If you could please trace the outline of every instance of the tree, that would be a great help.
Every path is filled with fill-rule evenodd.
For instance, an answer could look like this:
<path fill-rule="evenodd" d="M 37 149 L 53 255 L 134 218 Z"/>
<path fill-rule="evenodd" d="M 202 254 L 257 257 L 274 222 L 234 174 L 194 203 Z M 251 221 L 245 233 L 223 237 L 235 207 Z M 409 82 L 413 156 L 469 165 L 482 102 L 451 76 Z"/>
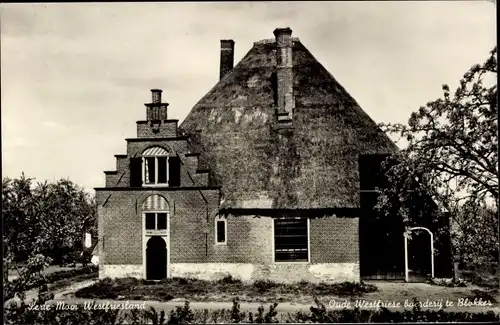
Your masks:
<path fill-rule="evenodd" d="M 26 178 L 23 172 L 20 178 L 14 180 L 7 178 L 2 179 L 2 210 L 4 266 L 15 260 L 26 260 L 32 247 L 30 238 L 33 238 L 33 218 L 34 214 L 33 209 L 33 204 L 34 200 L 32 190 L 32 178 Z"/>
<path fill-rule="evenodd" d="M 71 181 L 62 179 L 52 184 L 42 183 L 35 190 L 36 201 L 37 205 L 35 209 L 38 220 L 37 226 L 39 236 L 36 237 L 36 250 L 50 257 L 59 264 L 69 259 L 74 262 L 76 258 L 75 254 L 79 254 L 83 248 L 81 245 L 83 238 L 85 232 L 95 228 L 95 212 L 94 205 L 91 198 L 79 187 Z"/>
<path fill-rule="evenodd" d="M 412 211 L 412 205 L 415 201 L 415 196 L 430 197 L 437 206 L 438 212 L 447 211 L 450 215 L 456 232 L 455 243 L 458 247 L 454 254 L 480 254 L 494 250 L 498 251 L 498 229 L 496 225 L 491 231 L 482 231 L 482 237 L 471 235 L 473 229 L 483 228 L 482 222 L 498 224 L 498 184 L 498 115 L 496 78 L 497 70 L 496 47 L 484 63 L 472 66 L 462 78 L 456 91 L 451 95 L 449 85 L 443 85 L 443 97 L 428 103 L 410 116 L 408 125 L 398 124 L 380 124 L 381 128 L 388 133 L 395 134 L 407 142 L 407 146 L 383 165 L 390 185 L 381 190 L 377 208 L 387 214 L 394 213 L 403 216 L 405 224 L 417 223 L 427 209 L 421 209 L 422 213 Z M 457 259 L 466 260 L 472 263 L 485 263 L 484 258 L 462 256 Z M 470 251 L 470 248 L 477 244 L 480 249 Z M 462 240 L 469 241 L 466 245 Z M 471 243 L 473 237 L 475 242 Z"/>
<path fill-rule="evenodd" d="M 38 254 L 51 258 L 55 262 L 60 264 L 68 260 L 74 262 L 83 249 L 82 244 L 84 233 L 89 232 L 96 235 L 96 209 L 95 200 L 81 188 L 69 180 L 62 179 L 54 183 L 39 183 L 33 187 L 32 180 L 23 175 L 18 179 L 3 179 L 2 184 L 4 261 L 26 261 L 29 257 Z"/>

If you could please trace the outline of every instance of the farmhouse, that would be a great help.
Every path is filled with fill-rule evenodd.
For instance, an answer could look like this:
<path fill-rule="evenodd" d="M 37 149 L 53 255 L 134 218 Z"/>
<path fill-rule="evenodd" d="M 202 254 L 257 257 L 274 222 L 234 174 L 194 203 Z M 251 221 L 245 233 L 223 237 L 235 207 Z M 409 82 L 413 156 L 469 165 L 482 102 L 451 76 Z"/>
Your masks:
<path fill-rule="evenodd" d="M 373 207 L 376 201 L 377 172 L 384 157 L 399 150 L 338 82 L 314 57 L 288 27 L 274 30 L 274 38 L 257 41 L 238 64 L 234 66 L 234 41 L 222 39 L 220 51 L 220 80 L 192 109 L 180 126 L 172 116 L 170 105 L 162 100 L 162 90 L 153 89 L 151 102 L 146 104 L 146 120 L 137 122 L 137 138 L 127 139 L 127 154 L 116 155 L 116 171 L 105 171 L 105 188 L 96 188 L 98 204 L 100 277 L 137 277 L 151 279 L 180 276 L 213 279 L 229 275 L 246 280 L 267 279 L 277 281 L 357 281 L 361 279 L 404 272 L 402 232 L 383 223 L 376 224 Z M 427 247 L 426 252 L 426 261 L 431 258 Z"/>

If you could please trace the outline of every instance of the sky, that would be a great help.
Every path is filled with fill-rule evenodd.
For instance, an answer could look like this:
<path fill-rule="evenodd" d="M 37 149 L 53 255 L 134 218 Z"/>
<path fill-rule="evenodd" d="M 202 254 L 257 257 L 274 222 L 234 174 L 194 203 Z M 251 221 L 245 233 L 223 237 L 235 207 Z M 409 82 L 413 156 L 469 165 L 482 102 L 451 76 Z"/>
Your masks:
<path fill-rule="evenodd" d="M 151 101 L 150 88 L 163 89 L 163 100 L 169 103 L 169 118 L 183 120 L 195 103 L 217 83 L 219 76 L 220 39 L 233 39 L 235 43 L 235 65 L 250 49 L 254 41 L 273 37 L 273 30 L 278 27 L 291 27 L 293 33 L 356 100 L 376 122 L 406 123 L 411 112 L 442 95 L 441 85 L 448 84 L 454 88 L 461 77 L 472 65 L 483 62 L 496 44 L 496 7 L 491 1 L 399 2 L 323 2 L 111 3 L 1 4 L 0 21 L 2 176 L 14 178 L 24 173 L 38 181 L 55 181 L 61 178 L 68 178 L 92 193 L 94 187 L 104 187 L 105 177 L 102 171 L 115 169 L 115 154 L 126 154 L 126 138 L 136 137 L 136 121 L 146 119 L 144 103 Z"/>

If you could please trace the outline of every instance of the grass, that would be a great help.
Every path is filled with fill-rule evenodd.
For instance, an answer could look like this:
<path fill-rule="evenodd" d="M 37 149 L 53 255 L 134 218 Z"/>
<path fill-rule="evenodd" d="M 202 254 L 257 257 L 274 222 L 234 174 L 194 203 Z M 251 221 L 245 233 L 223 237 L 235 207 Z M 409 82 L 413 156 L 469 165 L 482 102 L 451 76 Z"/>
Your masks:
<path fill-rule="evenodd" d="M 460 277 L 472 284 L 483 287 L 488 288 L 499 288 L 500 278 L 498 272 L 495 270 L 486 270 L 478 269 L 476 270 L 462 270 L 460 273 Z"/>
<path fill-rule="evenodd" d="M 365 293 L 377 291 L 376 287 L 372 285 L 344 282 L 346 283 L 330 284 L 323 283 L 315 284 L 303 281 L 291 284 L 278 283 L 266 280 L 261 280 L 250 283 L 246 283 L 228 276 L 220 280 L 210 281 L 188 278 L 171 278 L 156 282 L 131 278 L 113 279 L 104 279 L 88 287 L 81 289 L 74 293 L 76 298 L 111 299 L 144 300 L 152 300 L 167 301 L 176 298 L 192 299 L 198 301 L 230 301 L 235 297 L 239 297 L 240 301 L 256 302 L 283 301 L 293 301 L 299 296 L 327 296 L 331 295 L 342 296 L 359 296 Z"/>

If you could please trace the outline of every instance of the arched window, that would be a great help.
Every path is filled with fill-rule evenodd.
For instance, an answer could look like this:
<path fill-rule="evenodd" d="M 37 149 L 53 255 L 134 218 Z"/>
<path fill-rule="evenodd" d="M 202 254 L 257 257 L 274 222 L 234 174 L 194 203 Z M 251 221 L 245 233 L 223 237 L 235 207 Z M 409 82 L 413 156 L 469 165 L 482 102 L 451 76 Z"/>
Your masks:
<path fill-rule="evenodd" d="M 142 184 L 145 185 L 180 186 L 180 158 L 171 154 L 163 148 L 159 147 L 151 147 L 144 151 L 142 155 Z"/>
<path fill-rule="evenodd" d="M 147 234 L 161 234 L 166 233 L 168 220 L 169 207 L 168 203 L 165 198 L 159 195 L 151 195 L 143 202 L 142 206 L 143 216 L 145 220 L 144 223 L 144 228 Z"/>
<path fill-rule="evenodd" d="M 143 184 L 149 185 L 162 184 L 168 184 L 168 152 L 164 149 L 160 147 L 153 147 L 144 151 L 142 155 L 143 163 Z"/>
<path fill-rule="evenodd" d="M 218 245 L 225 245 L 227 242 L 227 218 L 224 216 L 217 216 L 215 219 L 215 244 Z"/>

